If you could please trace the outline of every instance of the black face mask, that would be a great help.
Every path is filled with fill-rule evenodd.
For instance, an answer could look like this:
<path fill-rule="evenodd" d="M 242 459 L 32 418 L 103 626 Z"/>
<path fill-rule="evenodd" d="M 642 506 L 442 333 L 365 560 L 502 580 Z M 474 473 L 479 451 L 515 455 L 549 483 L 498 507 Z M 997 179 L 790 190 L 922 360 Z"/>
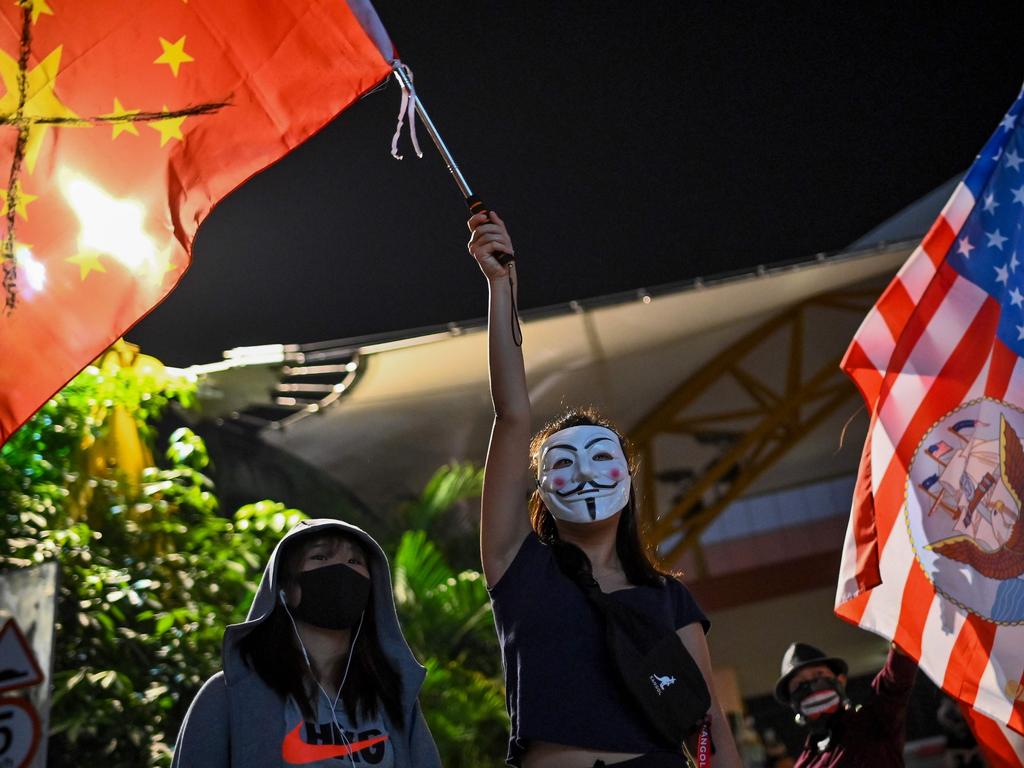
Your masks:
<path fill-rule="evenodd" d="M 368 602 L 371 584 L 370 579 L 344 564 L 335 564 L 298 573 L 297 581 L 301 589 L 301 600 L 293 610 L 296 617 L 311 625 L 326 629 L 344 629 L 353 627 L 359 622 Z"/>

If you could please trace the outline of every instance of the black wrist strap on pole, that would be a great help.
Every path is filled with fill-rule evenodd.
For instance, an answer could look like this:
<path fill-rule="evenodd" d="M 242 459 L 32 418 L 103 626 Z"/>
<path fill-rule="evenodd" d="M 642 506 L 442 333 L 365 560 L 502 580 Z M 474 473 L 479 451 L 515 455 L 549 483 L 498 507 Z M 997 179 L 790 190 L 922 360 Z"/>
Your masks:
<path fill-rule="evenodd" d="M 495 257 L 501 265 L 505 266 L 508 270 L 511 310 L 510 320 L 514 342 L 518 347 L 522 347 L 522 333 L 518 313 L 515 283 L 515 255 L 506 253 L 498 253 Z M 465 199 L 471 215 L 482 214 L 488 214 L 488 209 L 477 195 L 471 195 Z"/>
<path fill-rule="evenodd" d="M 521 347 L 523 342 L 521 328 L 518 315 L 515 284 L 515 261 L 511 260 L 508 267 L 510 295 L 511 303 L 511 314 L 510 321 L 512 326 L 513 340 L 517 347 Z"/>

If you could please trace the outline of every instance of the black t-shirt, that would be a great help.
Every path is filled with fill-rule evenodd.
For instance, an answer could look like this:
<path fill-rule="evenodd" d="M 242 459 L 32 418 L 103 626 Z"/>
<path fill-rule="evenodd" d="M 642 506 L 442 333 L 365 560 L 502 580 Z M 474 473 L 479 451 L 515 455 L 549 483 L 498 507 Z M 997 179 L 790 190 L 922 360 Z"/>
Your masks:
<path fill-rule="evenodd" d="M 561 573 L 551 550 L 532 533 L 528 535 L 510 566 L 490 592 L 503 660 L 507 706 L 511 722 L 507 763 L 518 766 L 530 742 L 537 740 L 603 751 L 642 753 L 664 751 L 664 744 L 634 705 L 616 675 L 606 644 L 604 626 L 579 587 Z M 670 632 L 699 621 L 707 633 L 711 624 L 683 584 L 670 577 L 662 587 L 640 586 L 612 592 L 612 597 L 654 618 Z"/>

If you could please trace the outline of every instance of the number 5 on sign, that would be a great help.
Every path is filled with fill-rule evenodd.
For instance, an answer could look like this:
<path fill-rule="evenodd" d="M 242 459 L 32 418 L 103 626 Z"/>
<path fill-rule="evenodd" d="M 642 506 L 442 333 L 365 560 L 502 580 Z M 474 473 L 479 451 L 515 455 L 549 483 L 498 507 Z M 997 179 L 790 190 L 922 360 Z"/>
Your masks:
<path fill-rule="evenodd" d="M 12 698 L 0 698 L 0 768 L 24 768 L 30 764 L 38 748 L 40 736 L 40 724 L 36 711 L 27 700 Z"/>

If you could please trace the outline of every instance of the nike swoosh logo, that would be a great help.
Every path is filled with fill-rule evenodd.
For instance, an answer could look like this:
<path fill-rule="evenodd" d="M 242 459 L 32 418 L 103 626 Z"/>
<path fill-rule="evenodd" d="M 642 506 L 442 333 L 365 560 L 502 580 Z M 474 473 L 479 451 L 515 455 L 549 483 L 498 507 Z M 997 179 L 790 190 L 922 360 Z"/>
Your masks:
<path fill-rule="evenodd" d="M 387 740 L 388 736 L 384 735 L 356 742 L 352 742 L 348 745 L 344 744 L 309 744 L 301 740 L 299 732 L 304 724 L 300 722 L 294 729 L 287 734 L 282 744 L 282 758 L 286 763 L 295 765 L 312 763 L 334 757 L 350 755 L 361 751 Z"/>

